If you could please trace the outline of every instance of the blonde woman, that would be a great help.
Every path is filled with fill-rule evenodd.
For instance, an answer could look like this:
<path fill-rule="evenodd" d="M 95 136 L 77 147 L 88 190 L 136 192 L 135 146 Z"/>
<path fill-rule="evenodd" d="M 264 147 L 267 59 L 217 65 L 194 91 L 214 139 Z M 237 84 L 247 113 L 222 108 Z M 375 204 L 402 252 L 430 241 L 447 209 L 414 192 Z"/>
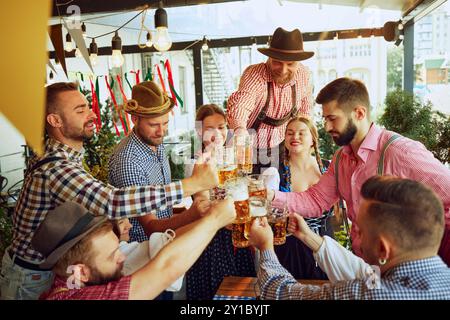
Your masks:
<path fill-rule="evenodd" d="M 324 161 L 320 158 L 318 140 L 318 132 L 311 120 L 303 117 L 295 117 L 289 121 L 286 128 L 284 145 L 285 151 L 284 159 L 280 164 L 279 170 L 280 174 L 280 183 L 279 190 L 285 192 L 301 192 L 306 190 L 319 181 L 320 177 L 327 169 L 329 161 Z M 306 247 L 303 243 L 294 237 L 288 237 L 285 244 L 280 246 L 276 246 L 275 250 L 282 265 L 298 279 L 327 279 L 326 275 L 316 264 L 314 258 L 310 249 Z M 305 219 L 312 230 L 321 235 L 325 235 L 332 236 L 333 233 L 328 221 L 331 212 L 325 212 L 323 216 L 318 218 Z"/>

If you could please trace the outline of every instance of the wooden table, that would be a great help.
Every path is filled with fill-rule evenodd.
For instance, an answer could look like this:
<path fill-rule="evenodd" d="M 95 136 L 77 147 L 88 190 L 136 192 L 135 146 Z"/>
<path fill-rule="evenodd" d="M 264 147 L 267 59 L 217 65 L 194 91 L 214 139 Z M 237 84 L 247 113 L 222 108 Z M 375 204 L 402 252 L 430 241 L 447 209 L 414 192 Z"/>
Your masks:
<path fill-rule="evenodd" d="M 257 282 L 257 278 L 251 277 L 241 277 L 229 276 L 224 278 L 216 294 L 216 295 L 227 296 L 250 297 L 255 298 L 260 295 L 259 288 Z M 297 280 L 303 284 L 314 285 L 322 285 L 330 282 L 327 280 Z"/>

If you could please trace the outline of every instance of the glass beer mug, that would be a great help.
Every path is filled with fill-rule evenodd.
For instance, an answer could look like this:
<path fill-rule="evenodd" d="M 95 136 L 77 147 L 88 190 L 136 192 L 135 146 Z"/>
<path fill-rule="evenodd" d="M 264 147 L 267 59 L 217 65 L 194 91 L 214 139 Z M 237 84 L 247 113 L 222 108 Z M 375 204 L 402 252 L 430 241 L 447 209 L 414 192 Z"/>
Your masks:
<path fill-rule="evenodd" d="M 281 209 L 272 207 L 268 215 L 268 222 L 272 229 L 274 237 L 273 241 L 274 245 L 283 245 L 286 241 L 288 210 L 287 212 L 286 208 Z"/>
<path fill-rule="evenodd" d="M 253 136 L 249 135 L 235 135 L 234 138 L 234 144 L 236 153 L 237 167 L 239 173 L 243 175 L 251 174 L 253 169 L 253 164 L 252 160 L 253 156 Z"/>
<path fill-rule="evenodd" d="M 249 202 L 248 187 L 248 181 L 244 178 L 235 178 L 228 180 L 225 184 L 225 188 L 227 195 L 233 199 L 236 212 L 236 218 L 233 222 L 232 227 L 232 236 L 233 246 L 240 248 L 248 247 L 249 244 L 247 239 L 245 237 L 245 226 L 246 222 L 250 219 Z"/>
<path fill-rule="evenodd" d="M 250 197 L 249 200 L 250 219 L 246 222 L 245 226 L 244 235 L 247 240 L 249 238 L 250 230 L 254 220 L 257 219 L 267 216 L 268 208 L 268 202 L 266 198 L 258 197 Z"/>

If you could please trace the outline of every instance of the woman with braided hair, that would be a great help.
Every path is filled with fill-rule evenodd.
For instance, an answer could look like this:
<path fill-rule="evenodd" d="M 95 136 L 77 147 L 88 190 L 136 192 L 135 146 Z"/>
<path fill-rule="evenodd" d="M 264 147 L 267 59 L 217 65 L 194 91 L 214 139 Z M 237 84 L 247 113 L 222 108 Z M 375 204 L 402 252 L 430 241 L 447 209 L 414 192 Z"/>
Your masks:
<path fill-rule="evenodd" d="M 300 117 L 294 117 L 288 123 L 286 128 L 284 145 L 285 149 L 285 155 L 279 167 L 280 177 L 280 183 L 279 190 L 285 192 L 301 192 L 306 190 L 319 181 L 320 177 L 328 168 L 329 161 L 320 159 L 318 140 L 318 132 L 314 124 L 308 118 Z M 327 279 L 326 275 L 316 264 L 312 254 L 311 250 L 295 237 L 288 236 L 284 245 L 276 246 L 275 251 L 281 264 L 297 279 Z M 311 229 L 322 236 L 325 235 L 332 237 L 333 233 L 328 219 L 332 212 L 331 210 L 324 213 L 322 217 L 316 218 L 305 219 Z"/>

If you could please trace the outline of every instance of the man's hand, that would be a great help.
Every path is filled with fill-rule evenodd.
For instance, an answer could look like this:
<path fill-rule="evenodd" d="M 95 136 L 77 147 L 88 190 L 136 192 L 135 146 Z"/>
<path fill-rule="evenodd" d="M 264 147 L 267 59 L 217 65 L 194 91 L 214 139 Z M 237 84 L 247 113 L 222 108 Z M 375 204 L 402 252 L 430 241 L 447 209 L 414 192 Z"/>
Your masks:
<path fill-rule="evenodd" d="M 288 231 L 310 248 L 313 252 L 317 252 L 320 248 L 323 242 L 323 238 L 319 235 L 313 232 L 309 227 L 303 217 L 298 214 L 294 213 L 290 213 L 289 218 Z"/>
<path fill-rule="evenodd" d="M 219 200 L 212 202 L 209 215 L 205 218 L 211 218 L 217 225 L 217 230 L 230 224 L 234 221 L 236 217 L 236 213 L 234 203 L 232 199 L 226 199 L 224 200 Z"/>
<path fill-rule="evenodd" d="M 249 238 L 249 243 L 261 251 L 264 250 L 273 250 L 274 246 L 273 245 L 273 233 L 271 228 L 268 222 L 266 216 L 261 219 L 258 218 L 253 221 L 250 231 Z"/>
<path fill-rule="evenodd" d="M 198 218 L 200 218 L 207 215 L 210 211 L 211 203 L 208 199 L 206 199 L 199 197 L 201 198 L 195 198 L 191 207 L 187 210 L 188 212 L 193 214 L 194 215 Z"/>
<path fill-rule="evenodd" d="M 196 163 L 194 167 L 192 176 L 187 179 L 191 179 L 193 184 L 194 184 L 196 189 L 194 193 L 211 189 L 219 184 L 217 170 L 214 159 L 211 158 L 209 154 L 203 154 Z"/>

